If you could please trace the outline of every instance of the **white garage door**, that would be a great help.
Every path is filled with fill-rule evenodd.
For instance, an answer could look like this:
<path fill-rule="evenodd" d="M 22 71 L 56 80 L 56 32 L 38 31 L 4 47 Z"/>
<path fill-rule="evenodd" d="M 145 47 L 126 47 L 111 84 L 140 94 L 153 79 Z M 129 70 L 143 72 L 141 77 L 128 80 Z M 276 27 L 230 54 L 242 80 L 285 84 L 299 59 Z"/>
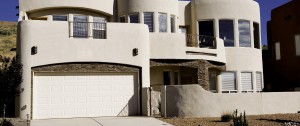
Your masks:
<path fill-rule="evenodd" d="M 138 115 L 138 104 L 137 81 L 136 74 L 132 73 L 35 73 L 33 85 L 33 119 L 61 118 L 84 117 L 111 116 L 117 116 Z"/>

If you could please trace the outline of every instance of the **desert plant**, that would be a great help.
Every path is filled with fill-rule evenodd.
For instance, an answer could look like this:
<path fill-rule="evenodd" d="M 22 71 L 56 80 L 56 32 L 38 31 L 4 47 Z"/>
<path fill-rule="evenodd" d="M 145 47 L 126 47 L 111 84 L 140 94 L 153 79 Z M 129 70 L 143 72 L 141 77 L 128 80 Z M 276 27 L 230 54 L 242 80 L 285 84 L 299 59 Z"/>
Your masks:
<path fill-rule="evenodd" d="M 238 116 L 238 112 L 237 108 L 234 112 L 233 117 L 233 124 L 230 125 L 233 126 L 248 126 L 248 122 L 246 118 L 246 114 L 244 110 L 244 114 L 240 113 L 240 116 Z"/>
<path fill-rule="evenodd" d="M 229 122 L 233 119 L 233 115 L 230 113 L 225 113 L 221 115 L 221 121 L 224 122 Z"/>

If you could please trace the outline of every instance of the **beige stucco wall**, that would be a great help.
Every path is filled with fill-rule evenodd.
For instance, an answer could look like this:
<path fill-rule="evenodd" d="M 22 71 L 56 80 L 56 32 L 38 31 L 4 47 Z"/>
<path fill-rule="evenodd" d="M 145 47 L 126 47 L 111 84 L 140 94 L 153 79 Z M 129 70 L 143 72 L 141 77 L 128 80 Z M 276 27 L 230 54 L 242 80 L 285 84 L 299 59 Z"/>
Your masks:
<path fill-rule="evenodd" d="M 20 9 L 19 10 L 23 12 L 29 12 L 42 9 L 51 8 L 83 8 L 93 10 L 100 12 L 106 13 L 112 15 L 113 15 L 113 8 L 114 0 L 92 0 L 84 1 L 84 2 L 81 0 L 19 0 L 19 5 Z"/>
<path fill-rule="evenodd" d="M 26 113 L 30 116 L 31 96 L 31 67 L 60 63 L 79 62 L 105 62 L 137 66 L 142 68 L 142 87 L 150 87 L 149 54 L 149 35 L 146 25 L 132 24 L 107 23 L 107 39 L 77 38 L 69 38 L 69 26 L 68 22 L 40 21 L 22 21 L 18 24 L 21 27 L 19 36 L 21 41 L 18 41 L 18 51 L 21 55 L 21 61 L 23 65 L 23 81 L 20 88 L 25 88 L 20 97 L 21 101 L 21 107 L 27 105 L 26 109 L 20 112 L 20 117 L 26 119 Z M 36 55 L 31 55 L 31 47 L 37 46 L 38 51 Z M 139 52 L 138 56 L 133 56 L 132 51 L 134 48 L 138 48 Z M 126 30 L 131 28 L 131 31 Z M 121 26 L 124 29 L 120 29 Z"/>
<path fill-rule="evenodd" d="M 179 26 L 181 26 L 190 25 L 191 21 L 191 2 L 189 1 L 178 1 L 179 3 L 179 9 L 178 13 L 179 21 Z"/>
<path fill-rule="evenodd" d="M 267 114 L 290 113 L 297 113 L 300 109 L 300 100 L 295 100 L 300 97 L 300 92 L 263 93 L 257 93 L 251 94 L 247 93 L 237 94 L 222 94 L 212 93 L 203 89 L 198 85 L 187 85 L 183 86 L 168 86 L 166 87 L 162 86 L 161 90 L 167 89 L 164 91 L 162 91 L 162 100 L 167 100 L 162 102 L 162 108 L 165 108 L 166 111 L 162 111 L 163 116 L 172 117 L 219 117 L 223 114 L 227 112 L 233 112 L 236 108 L 240 112 L 244 111 L 249 115 Z"/>
<path fill-rule="evenodd" d="M 153 59 L 201 59 L 226 63 L 226 61 L 224 43 L 222 39 L 216 38 L 216 43 L 217 49 L 200 48 L 196 47 L 187 47 L 186 44 L 186 36 L 185 34 L 177 33 L 162 33 L 164 34 L 158 33 L 150 33 L 150 49 L 151 47 L 150 54 L 150 58 Z M 207 53 L 205 54 L 195 54 L 191 55 L 186 53 L 188 51 L 198 53 Z M 209 54 L 213 54 L 214 56 L 210 55 L 206 55 Z"/>

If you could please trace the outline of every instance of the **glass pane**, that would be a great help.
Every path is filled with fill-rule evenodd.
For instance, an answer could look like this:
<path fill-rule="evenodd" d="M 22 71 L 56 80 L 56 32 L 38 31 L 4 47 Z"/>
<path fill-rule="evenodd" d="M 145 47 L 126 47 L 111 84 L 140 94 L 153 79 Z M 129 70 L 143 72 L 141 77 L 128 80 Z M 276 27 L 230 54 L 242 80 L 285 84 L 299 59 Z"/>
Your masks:
<path fill-rule="evenodd" d="M 257 23 L 253 23 L 253 25 L 254 31 L 253 29 L 254 34 L 253 32 L 254 38 L 254 47 L 258 49 L 260 49 L 260 39 L 259 24 Z"/>
<path fill-rule="evenodd" d="M 164 85 L 170 85 L 171 81 L 170 78 L 171 80 L 170 76 L 170 72 L 168 71 L 164 71 L 163 73 Z"/>
<path fill-rule="evenodd" d="M 131 14 L 130 17 L 130 23 L 139 23 L 139 14 Z"/>
<path fill-rule="evenodd" d="M 242 47 L 251 47 L 251 43 L 250 30 L 250 22 L 245 20 L 239 20 L 238 22 L 239 26 L 238 24 L 239 28 L 239 46 Z"/>
<path fill-rule="evenodd" d="M 88 20 L 87 16 L 79 15 L 81 16 L 74 16 L 73 19 L 74 23 L 73 21 L 73 36 L 76 37 L 81 37 L 85 38 L 88 37 Z"/>
<path fill-rule="evenodd" d="M 146 12 L 145 14 L 144 12 L 144 24 L 147 24 L 149 29 L 149 32 L 153 32 L 153 13 Z"/>
<path fill-rule="evenodd" d="M 175 85 L 179 85 L 179 76 L 178 72 L 174 72 L 174 83 Z"/>
<path fill-rule="evenodd" d="M 159 16 L 159 32 L 167 32 L 167 14 L 160 13 Z"/>
<path fill-rule="evenodd" d="M 69 18 L 65 15 L 53 15 L 53 21 L 68 21 L 68 19 L 66 18 Z"/>
<path fill-rule="evenodd" d="M 119 21 L 123 23 L 127 22 L 126 21 L 125 17 L 123 16 L 121 17 L 119 17 Z"/>
<path fill-rule="evenodd" d="M 233 20 L 220 20 L 219 23 L 219 33 L 220 38 L 224 40 L 224 46 L 229 47 L 233 47 L 234 45 L 234 24 Z"/>
<path fill-rule="evenodd" d="M 214 36 L 214 26 L 213 21 L 199 21 L 199 35 L 206 36 Z"/>
<path fill-rule="evenodd" d="M 175 33 L 175 16 L 171 16 L 170 20 L 171 22 L 171 33 Z"/>
<path fill-rule="evenodd" d="M 93 17 L 93 38 L 98 39 L 105 39 L 106 37 L 106 19 L 102 17 Z"/>
<path fill-rule="evenodd" d="M 215 71 L 209 71 L 209 87 L 210 91 L 211 91 L 215 92 L 217 89 L 216 84 L 217 86 L 217 72 Z"/>

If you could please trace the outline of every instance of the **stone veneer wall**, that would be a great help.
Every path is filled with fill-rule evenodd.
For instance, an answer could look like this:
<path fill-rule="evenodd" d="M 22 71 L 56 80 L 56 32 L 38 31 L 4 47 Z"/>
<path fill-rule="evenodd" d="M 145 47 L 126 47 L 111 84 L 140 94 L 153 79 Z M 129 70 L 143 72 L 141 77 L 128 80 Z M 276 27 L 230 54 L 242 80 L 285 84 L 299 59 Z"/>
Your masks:
<path fill-rule="evenodd" d="M 205 90 L 209 90 L 209 70 L 212 69 L 216 70 L 220 72 L 225 71 L 226 69 L 225 64 L 223 65 L 215 65 L 205 60 L 196 60 L 192 61 L 174 62 L 166 60 L 154 61 L 155 60 L 151 61 L 150 62 L 150 67 L 163 66 L 178 66 L 189 67 L 198 69 L 197 72 L 198 80 L 198 84 L 202 86 Z"/>

